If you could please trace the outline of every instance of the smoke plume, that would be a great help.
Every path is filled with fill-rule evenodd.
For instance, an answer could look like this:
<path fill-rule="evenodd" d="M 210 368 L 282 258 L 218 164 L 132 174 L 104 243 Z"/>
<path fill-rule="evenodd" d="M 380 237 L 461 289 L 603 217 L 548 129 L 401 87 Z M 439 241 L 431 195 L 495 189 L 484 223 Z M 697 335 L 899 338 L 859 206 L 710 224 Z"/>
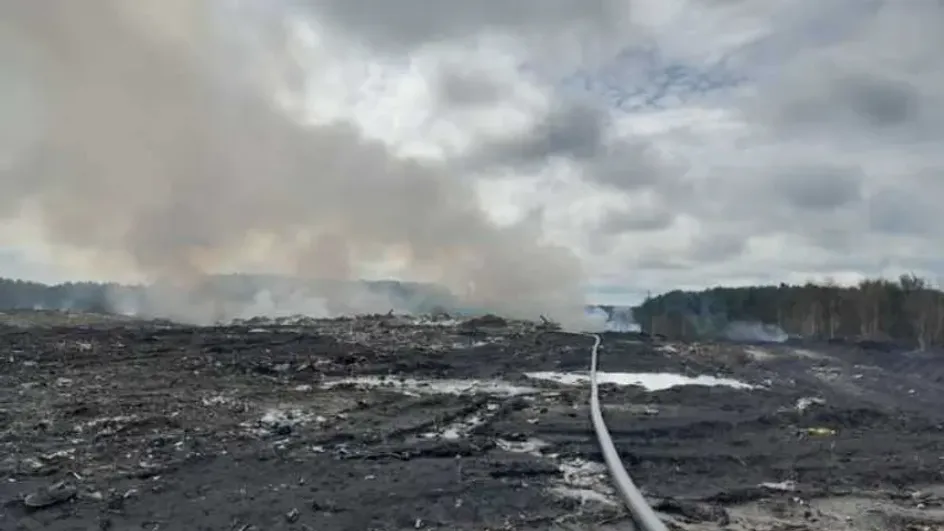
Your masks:
<path fill-rule="evenodd" d="M 781 343 L 786 342 L 789 338 L 788 334 L 777 324 L 770 324 L 758 322 L 738 321 L 733 321 L 726 326 L 723 331 L 723 336 L 730 341 L 753 343 Z"/>
<path fill-rule="evenodd" d="M 22 147 L 0 167 L 4 189 L 0 204 L 0 218 L 27 219 L 41 226 L 47 244 L 81 253 L 96 267 L 163 283 L 166 288 L 151 303 L 153 313 L 195 321 L 219 311 L 205 293 L 198 306 L 182 297 L 211 274 L 251 266 L 256 270 L 322 281 L 341 281 L 359 276 L 365 263 L 395 263 L 400 276 L 444 285 L 467 304 L 512 316 L 533 318 L 542 313 L 567 323 L 583 315 L 579 264 L 569 251 L 539 242 L 538 234 L 526 226 L 496 226 L 485 216 L 468 182 L 450 174 L 447 165 L 397 158 L 382 144 L 367 140 L 349 124 L 308 125 L 294 119 L 277 104 L 275 89 L 299 89 L 291 83 L 276 88 L 266 73 L 284 67 L 286 53 L 279 38 L 283 21 L 271 16 L 252 27 L 226 20 L 218 2 L 183 0 L 0 0 L 0 44 L 34 96 L 33 111 L 15 113 L 0 140 Z M 385 310 L 385 302 L 372 300 L 365 309 L 347 287 L 322 292 L 328 308 L 361 311 Z"/>

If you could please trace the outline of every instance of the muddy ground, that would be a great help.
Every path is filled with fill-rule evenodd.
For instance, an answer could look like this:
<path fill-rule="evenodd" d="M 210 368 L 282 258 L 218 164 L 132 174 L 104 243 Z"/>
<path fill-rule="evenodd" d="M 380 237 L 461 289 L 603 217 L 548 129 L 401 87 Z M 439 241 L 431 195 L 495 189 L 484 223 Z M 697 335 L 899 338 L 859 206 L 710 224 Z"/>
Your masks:
<path fill-rule="evenodd" d="M 40 314 L 0 320 L 0 407 L 0 529 L 89 530 L 479 530 L 628 529 L 629 521 L 611 489 L 588 418 L 586 385 L 535 378 L 534 372 L 578 373 L 586 369 L 592 339 L 550 332 L 528 324 L 429 322 L 383 317 L 200 328 Z M 602 371 L 724 376 L 754 387 L 688 385 L 653 391 L 637 385 L 608 385 L 603 390 L 604 413 L 630 474 L 673 528 L 696 530 L 944 530 L 944 385 L 944 354 L 899 352 L 852 344 L 688 345 L 658 342 L 639 336 L 608 334 L 601 350 Z"/>

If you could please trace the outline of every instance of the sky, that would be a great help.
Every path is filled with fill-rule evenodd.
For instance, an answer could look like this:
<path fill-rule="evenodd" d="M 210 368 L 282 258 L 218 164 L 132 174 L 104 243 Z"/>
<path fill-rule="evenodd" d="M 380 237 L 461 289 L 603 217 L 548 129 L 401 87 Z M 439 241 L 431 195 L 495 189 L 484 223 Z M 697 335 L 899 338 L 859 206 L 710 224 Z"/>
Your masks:
<path fill-rule="evenodd" d="M 579 266 L 581 288 L 596 302 L 636 302 L 646 294 L 681 288 L 822 280 L 854 282 L 863 277 L 914 272 L 938 283 L 944 279 L 943 153 L 944 123 L 943 3 L 936 0 L 562 0 L 476 1 L 289 0 L 268 2 L 215 1 L 211 17 L 231 39 L 231 51 L 294 120 L 317 128 L 342 123 L 366 141 L 382 146 L 390 157 L 434 166 L 493 224 L 522 231 L 571 255 Z M 29 213 L 37 202 L 23 198 L 0 219 L 0 275 L 52 280 L 120 277 L 130 269 L 99 257 L 116 247 L 99 233 L 68 231 Z M 24 112 L 32 99 L 24 72 L 4 73 L 16 82 L 0 84 L 0 113 Z M 0 125 L 0 164 L 12 169 L 34 133 Z M 372 258 L 344 266 L 359 275 L 402 276 L 417 269 Z M 226 265 L 242 270 L 255 265 L 229 252 Z M 375 208 L 401 196 L 385 190 L 374 194 Z M 522 250 L 532 263 L 557 261 L 535 251 Z M 493 267 L 517 267 L 521 260 L 495 260 Z M 505 254 L 525 244 L 508 242 L 499 246 Z M 152 272 L 136 254 L 136 271 Z M 286 201 L 295 188 L 279 188 Z"/>

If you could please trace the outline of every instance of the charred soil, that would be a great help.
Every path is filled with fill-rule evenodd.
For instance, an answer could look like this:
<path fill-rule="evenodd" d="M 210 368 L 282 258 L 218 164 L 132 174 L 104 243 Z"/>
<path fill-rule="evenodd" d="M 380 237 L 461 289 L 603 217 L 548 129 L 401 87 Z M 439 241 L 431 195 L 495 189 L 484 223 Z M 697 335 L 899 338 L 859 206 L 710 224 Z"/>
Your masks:
<path fill-rule="evenodd" d="M 453 321 L 426 322 L 394 317 L 245 323 L 222 327 L 184 327 L 163 323 L 97 322 L 27 324 L 30 316 L 0 328 L 0 529 L 388 530 L 411 529 L 601 529 L 628 523 L 610 487 L 589 421 L 586 386 L 534 379 L 530 372 L 585 372 L 592 339 L 550 332 L 532 324 L 497 321 L 468 326 Z M 674 527 L 699 529 L 842 529 L 837 525 L 882 525 L 889 530 L 936 524 L 944 449 L 944 416 L 937 412 L 944 390 L 934 375 L 944 367 L 944 358 L 905 353 L 893 358 L 850 346 L 669 345 L 626 334 L 606 336 L 600 359 L 605 371 L 725 376 L 754 387 L 686 385 L 651 391 L 640 385 L 604 386 L 605 416 L 631 475 Z M 862 506 L 876 508 L 862 524 Z"/>

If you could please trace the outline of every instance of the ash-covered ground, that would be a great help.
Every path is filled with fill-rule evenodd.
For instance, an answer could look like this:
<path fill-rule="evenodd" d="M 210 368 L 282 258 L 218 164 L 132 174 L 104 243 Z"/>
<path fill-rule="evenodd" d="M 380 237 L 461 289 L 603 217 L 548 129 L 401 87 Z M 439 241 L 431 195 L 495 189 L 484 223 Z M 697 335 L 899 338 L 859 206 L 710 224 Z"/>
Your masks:
<path fill-rule="evenodd" d="M 202 328 L 54 313 L 3 315 L 0 334 L 0 529 L 89 530 L 481 530 L 628 529 L 629 520 L 611 489 L 589 420 L 586 375 L 592 338 L 554 333 L 529 323 L 432 321 L 382 316 L 351 319 L 254 322 L 224 327 Z M 944 530 L 944 385 L 944 358 L 940 354 L 887 351 L 877 345 L 825 344 L 734 345 L 666 343 L 630 334 L 607 334 L 602 349 L 605 416 L 630 474 L 673 528 L 693 530 Z"/>

